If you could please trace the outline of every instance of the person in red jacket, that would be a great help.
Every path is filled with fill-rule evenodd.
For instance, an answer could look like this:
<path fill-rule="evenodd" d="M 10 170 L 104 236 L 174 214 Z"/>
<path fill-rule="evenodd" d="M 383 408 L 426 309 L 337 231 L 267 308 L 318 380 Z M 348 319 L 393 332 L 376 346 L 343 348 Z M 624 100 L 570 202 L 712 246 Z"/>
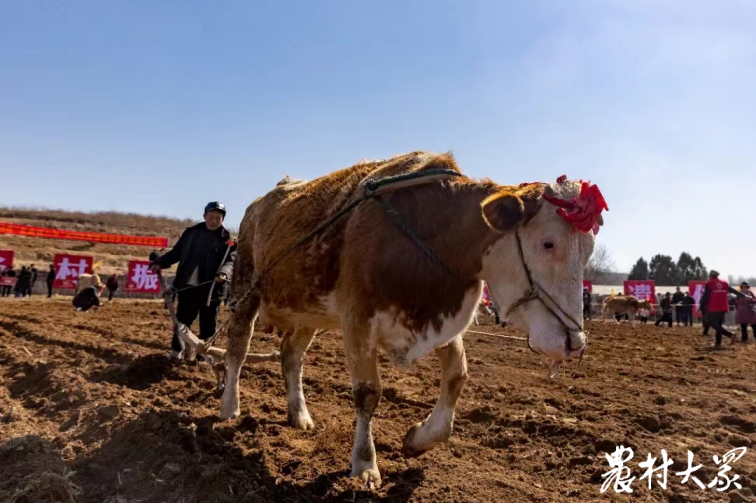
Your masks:
<path fill-rule="evenodd" d="M 722 335 L 726 335 L 730 337 L 731 343 L 735 343 L 734 334 L 725 329 L 723 325 L 726 313 L 729 311 L 729 293 L 732 293 L 739 297 L 745 296 L 742 293 L 729 286 L 727 282 L 719 279 L 719 273 L 713 269 L 709 275 L 709 280 L 706 284 L 700 302 L 705 312 L 706 321 L 710 327 L 715 329 L 716 333 L 716 340 L 715 347 L 721 347 Z"/>

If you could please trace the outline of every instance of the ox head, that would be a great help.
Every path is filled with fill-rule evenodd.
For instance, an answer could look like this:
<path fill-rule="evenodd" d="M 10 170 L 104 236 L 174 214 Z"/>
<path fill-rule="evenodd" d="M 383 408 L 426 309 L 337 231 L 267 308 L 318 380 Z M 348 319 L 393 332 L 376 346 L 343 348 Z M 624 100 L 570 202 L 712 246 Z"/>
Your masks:
<path fill-rule="evenodd" d="M 492 231 L 499 236 L 485 254 L 481 276 L 488 284 L 494 301 L 517 328 L 527 332 L 531 349 L 545 355 L 556 363 L 581 355 L 587 340 L 583 331 L 582 302 L 582 285 L 585 267 L 593 251 L 596 233 L 602 222 L 601 211 L 608 208 L 597 187 L 583 182 L 569 181 L 562 177 L 554 184 L 524 184 L 518 187 L 505 187 L 482 202 L 483 216 Z"/>
<path fill-rule="evenodd" d="M 640 309 L 644 309 L 651 310 L 652 308 L 652 303 L 648 300 L 639 300 L 638 307 Z"/>

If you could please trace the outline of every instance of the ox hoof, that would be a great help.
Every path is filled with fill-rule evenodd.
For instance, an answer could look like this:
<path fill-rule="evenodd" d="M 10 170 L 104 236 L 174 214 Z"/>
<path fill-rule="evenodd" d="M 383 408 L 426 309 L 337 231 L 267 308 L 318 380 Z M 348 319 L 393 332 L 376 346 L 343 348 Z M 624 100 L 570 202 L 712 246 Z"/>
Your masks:
<path fill-rule="evenodd" d="M 417 438 L 425 423 L 417 423 L 409 429 L 404 438 L 402 448 L 402 455 L 406 458 L 411 458 L 420 456 L 430 449 L 418 446 Z"/>
<path fill-rule="evenodd" d="M 293 428 L 305 431 L 314 429 L 314 423 L 311 418 L 308 412 L 300 413 L 291 413 L 291 411 L 288 415 L 288 424 Z"/>
<path fill-rule="evenodd" d="M 221 400 L 221 406 L 220 417 L 221 421 L 225 421 L 237 418 L 240 416 L 240 409 L 238 404 L 238 400 L 233 400 L 234 397 L 229 398 L 227 395 L 229 392 L 229 388 L 227 387 Z"/>
<path fill-rule="evenodd" d="M 228 412 L 224 411 L 222 407 L 220 415 L 220 420 L 222 421 L 226 421 L 237 418 L 240 416 L 240 410 L 238 409 Z"/>
<path fill-rule="evenodd" d="M 441 435 L 429 435 L 428 429 L 427 420 L 416 424 L 410 428 L 404 438 L 402 448 L 402 455 L 406 458 L 410 458 L 417 457 L 431 450 L 441 443 L 446 442 L 451 434 L 451 429 Z"/>
<path fill-rule="evenodd" d="M 351 476 L 361 479 L 365 486 L 369 490 L 375 490 L 380 488 L 382 484 L 381 476 L 377 469 L 369 469 L 363 471 L 359 473 L 352 472 Z"/>

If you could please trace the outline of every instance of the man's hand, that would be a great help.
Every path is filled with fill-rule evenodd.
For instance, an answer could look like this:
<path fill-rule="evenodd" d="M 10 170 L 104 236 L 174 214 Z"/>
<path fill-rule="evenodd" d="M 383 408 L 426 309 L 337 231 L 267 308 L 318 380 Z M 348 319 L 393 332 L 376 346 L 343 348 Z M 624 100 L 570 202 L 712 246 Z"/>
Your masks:
<path fill-rule="evenodd" d="M 229 280 L 228 279 L 226 275 L 227 274 L 221 273 L 217 276 L 216 275 L 215 282 L 218 283 L 224 283 Z"/>
<path fill-rule="evenodd" d="M 154 262 L 149 265 L 150 272 L 157 273 L 162 269 L 157 263 Z"/>

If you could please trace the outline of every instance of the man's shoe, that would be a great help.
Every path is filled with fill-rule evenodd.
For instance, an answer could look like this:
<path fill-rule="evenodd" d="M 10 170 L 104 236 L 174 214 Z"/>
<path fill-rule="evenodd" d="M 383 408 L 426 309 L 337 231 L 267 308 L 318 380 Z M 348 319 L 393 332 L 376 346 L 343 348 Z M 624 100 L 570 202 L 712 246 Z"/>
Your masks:
<path fill-rule="evenodd" d="M 168 353 L 168 358 L 172 361 L 179 361 L 182 359 L 183 353 L 184 352 L 180 351 L 171 350 L 169 354 Z"/>

